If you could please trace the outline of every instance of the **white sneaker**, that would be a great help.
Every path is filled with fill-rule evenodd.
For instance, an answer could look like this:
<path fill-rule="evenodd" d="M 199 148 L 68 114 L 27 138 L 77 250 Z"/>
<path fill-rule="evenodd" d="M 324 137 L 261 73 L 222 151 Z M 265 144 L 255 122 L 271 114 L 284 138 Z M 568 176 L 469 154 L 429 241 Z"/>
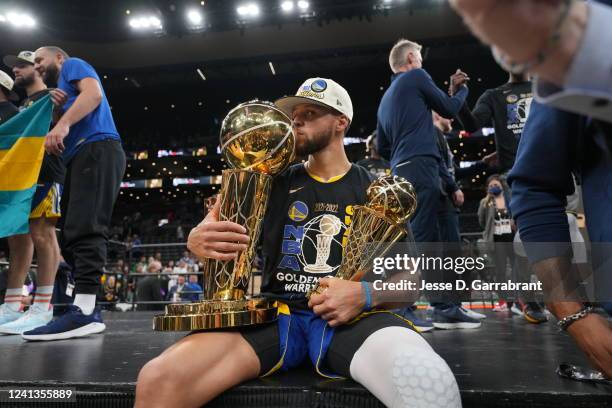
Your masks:
<path fill-rule="evenodd" d="M 473 311 L 473 310 L 462 307 L 459 308 L 465 313 L 465 314 L 474 319 L 478 319 L 481 320 L 486 318 L 487 316 L 484 314 Z"/>
<path fill-rule="evenodd" d="M 20 318 L 24 313 L 25 312 L 19 311 L 15 311 L 6 304 L 2 304 L 1 306 L 0 304 L 0 325 L 4 325 L 5 324 L 16 320 Z"/>
<path fill-rule="evenodd" d="M 514 302 L 510 310 L 511 310 L 512 313 L 517 315 L 519 316 L 523 316 L 524 314 L 519 304 L 516 303 L 518 302 Z"/>
<path fill-rule="evenodd" d="M 18 319 L 0 326 L 0 333 L 5 334 L 21 334 L 26 331 L 32 330 L 45 325 L 53 319 L 53 310 L 41 311 L 31 307 L 27 312 L 23 313 Z"/>

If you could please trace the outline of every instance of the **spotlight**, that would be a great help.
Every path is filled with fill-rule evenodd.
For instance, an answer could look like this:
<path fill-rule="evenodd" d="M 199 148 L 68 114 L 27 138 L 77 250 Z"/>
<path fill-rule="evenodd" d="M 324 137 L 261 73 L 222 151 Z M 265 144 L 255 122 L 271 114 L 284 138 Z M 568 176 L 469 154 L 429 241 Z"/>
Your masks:
<path fill-rule="evenodd" d="M 302 0 L 301 0 L 297 2 L 297 5 L 300 10 L 303 11 L 307 10 L 309 7 L 310 6 L 308 1 Z"/>
<path fill-rule="evenodd" d="M 201 27 L 203 19 L 202 15 L 199 11 L 195 9 L 190 9 L 187 14 L 187 18 L 189 22 L 192 26 L 199 27 Z"/>
<path fill-rule="evenodd" d="M 259 15 L 260 14 L 260 10 L 259 6 L 255 3 L 248 3 L 238 6 L 236 10 L 239 16 L 244 17 L 255 17 Z"/>
<path fill-rule="evenodd" d="M 205 75 L 204 74 L 200 68 L 197 68 L 196 71 L 203 81 L 207 80 L 206 79 Z"/>
<path fill-rule="evenodd" d="M 163 28 L 161 20 L 155 16 L 146 16 L 140 15 L 142 16 L 135 16 L 129 19 L 129 24 L 132 28 L 137 30 L 146 29 L 160 30 Z"/>
<path fill-rule="evenodd" d="M 281 4 L 281 9 L 285 12 L 291 12 L 294 8 L 294 2 L 292 1 L 283 1 Z"/>
<path fill-rule="evenodd" d="M 0 22 L 7 23 L 11 25 L 16 28 L 33 28 L 36 24 L 36 22 L 32 16 L 28 14 L 14 11 L 10 11 L 4 15 L 0 15 Z"/>

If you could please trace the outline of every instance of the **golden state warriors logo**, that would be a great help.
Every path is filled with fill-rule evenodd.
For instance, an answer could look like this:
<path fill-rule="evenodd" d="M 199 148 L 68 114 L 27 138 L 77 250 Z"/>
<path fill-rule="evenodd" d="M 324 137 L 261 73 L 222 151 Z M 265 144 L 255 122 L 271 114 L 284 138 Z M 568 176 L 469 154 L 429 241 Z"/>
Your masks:
<path fill-rule="evenodd" d="M 311 90 L 318 93 L 325 91 L 327 88 L 327 83 L 325 80 L 319 79 L 318 79 L 311 84 Z"/>
<path fill-rule="evenodd" d="M 512 104 L 516 103 L 518 100 L 519 99 L 517 95 L 511 94 L 506 97 L 506 99 L 507 103 Z"/>
<path fill-rule="evenodd" d="M 308 215 L 309 211 L 308 206 L 304 202 L 300 201 L 296 201 L 291 204 L 288 213 L 290 219 L 296 222 L 300 222 L 304 220 Z"/>

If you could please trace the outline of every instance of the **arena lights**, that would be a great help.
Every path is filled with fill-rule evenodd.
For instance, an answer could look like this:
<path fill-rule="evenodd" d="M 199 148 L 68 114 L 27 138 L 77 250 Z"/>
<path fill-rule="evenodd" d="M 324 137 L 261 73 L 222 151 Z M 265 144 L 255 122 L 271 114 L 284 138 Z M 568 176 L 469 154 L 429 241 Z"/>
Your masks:
<path fill-rule="evenodd" d="M 259 16 L 260 12 L 260 10 L 259 6 L 255 3 L 246 3 L 239 6 L 238 6 L 236 10 L 239 16 L 243 18 L 250 18 Z"/>
<path fill-rule="evenodd" d="M 158 17 L 154 16 L 144 16 L 135 16 L 129 19 L 129 24 L 133 29 L 138 30 L 162 30 L 163 26 L 161 21 Z"/>
<path fill-rule="evenodd" d="M 30 14 L 14 11 L 9 11 L 5 13 L 0 13 L 0 24 L 8 24 L 16 28 L 34 28 L 36 25 L 36 21 Z"/>
<path fill-rule="evenodd" d="M 293 12 L 297 8 L 301 17 L 306 17 L 315 13 L 307 13 L 310 7 L 310 3 L 304 0 L 294 1 L 287 0 L 281 3 L 281 9 L 284 13 L 288 14 Z"/>
<path fill-rule="evenodd" d="M 281 4 L 281 9 L 285 12 L 289 12 L 293 11 L 294 7 L 294 2 L 292 1 L 283 1 Z"/>
<path fill-rule="evenodd" d="M 200 77 L 203 81 L 206 81 L 206 78 L 203 72 L 200 68 L 197 68 L 196 71 Z"/>
<path fill-rule="evenodd" d="M 189 24 L 192 28 L 202 28 L 203 26 L 203 16 L 201 12 L 199 10 L 195 9 L 190 9 L 187 13 L 186 17 Z"/>

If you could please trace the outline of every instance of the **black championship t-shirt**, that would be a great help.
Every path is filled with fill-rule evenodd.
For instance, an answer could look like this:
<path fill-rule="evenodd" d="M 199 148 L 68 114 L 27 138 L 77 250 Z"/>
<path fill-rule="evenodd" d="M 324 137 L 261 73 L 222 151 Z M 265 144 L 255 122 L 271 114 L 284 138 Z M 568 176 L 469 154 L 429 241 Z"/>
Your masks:
<path fill-rule="evenodd" d="M 3 102 L 0 102 L 0 124 L 1 124 L 7 121 L 18 113 L 19 113 L 19 110 L 11 102 L 7 101 Z"/>
<path fill-rule="evenodd" d="M 531 82 L 521 82 L 519 83 L 507 83 L 497 88 L 485 91 L 478 100 L 472 112 L 473 117 L 477 120 L 479 127 L 494 126 L 496 147 L 501 171 L 508 171 L 514 163 L 519 141 L 530 110 L 531 103 L 533 98 Z M 469 128 L 470 119 L 465 117 L 463 109 L 459 116 L 462 122 Z"/>
<path fill-rule="evenodd" d="M 343 176 L 324 182 L 309 175 L 302 163 L 294 166 L 275 178 L 269 201 L 262 232 L 262 249 L 264 260 L 264 266 L 261 291 L 263 296 L 272 299 L 277 299 L 294 306 L 307 308 L 307 301 L 304 296 L 323 276 L 334 276 L 341 262 L 343 247 L 354 206 L 365 203 L 367 189 L 373 177 L 363 168 L 355 165 Z"/>
<path fill-rule="evenodd" d="M 379 159 L 367 158 L 359 161 L 356 164 L 363 167 L 367 170 L 376 178 L 383 176 L 391 175 L 390 163 L 386 160 L 381 158 Z"/>
<path fill-rule="evenodd" d="M 38 183 L 43 183 L 54 182 L 62 184 L 64 183 L 65 173 L 65 167 L 59 156 L 51 155 L 45 152 L 41 169 L 39 174 Z M 23 110 L 28 108 L 41 98 L 48 94 L 49 90 L 45 89 L 31 95 L 22 101 L 20 109 Z"/>

